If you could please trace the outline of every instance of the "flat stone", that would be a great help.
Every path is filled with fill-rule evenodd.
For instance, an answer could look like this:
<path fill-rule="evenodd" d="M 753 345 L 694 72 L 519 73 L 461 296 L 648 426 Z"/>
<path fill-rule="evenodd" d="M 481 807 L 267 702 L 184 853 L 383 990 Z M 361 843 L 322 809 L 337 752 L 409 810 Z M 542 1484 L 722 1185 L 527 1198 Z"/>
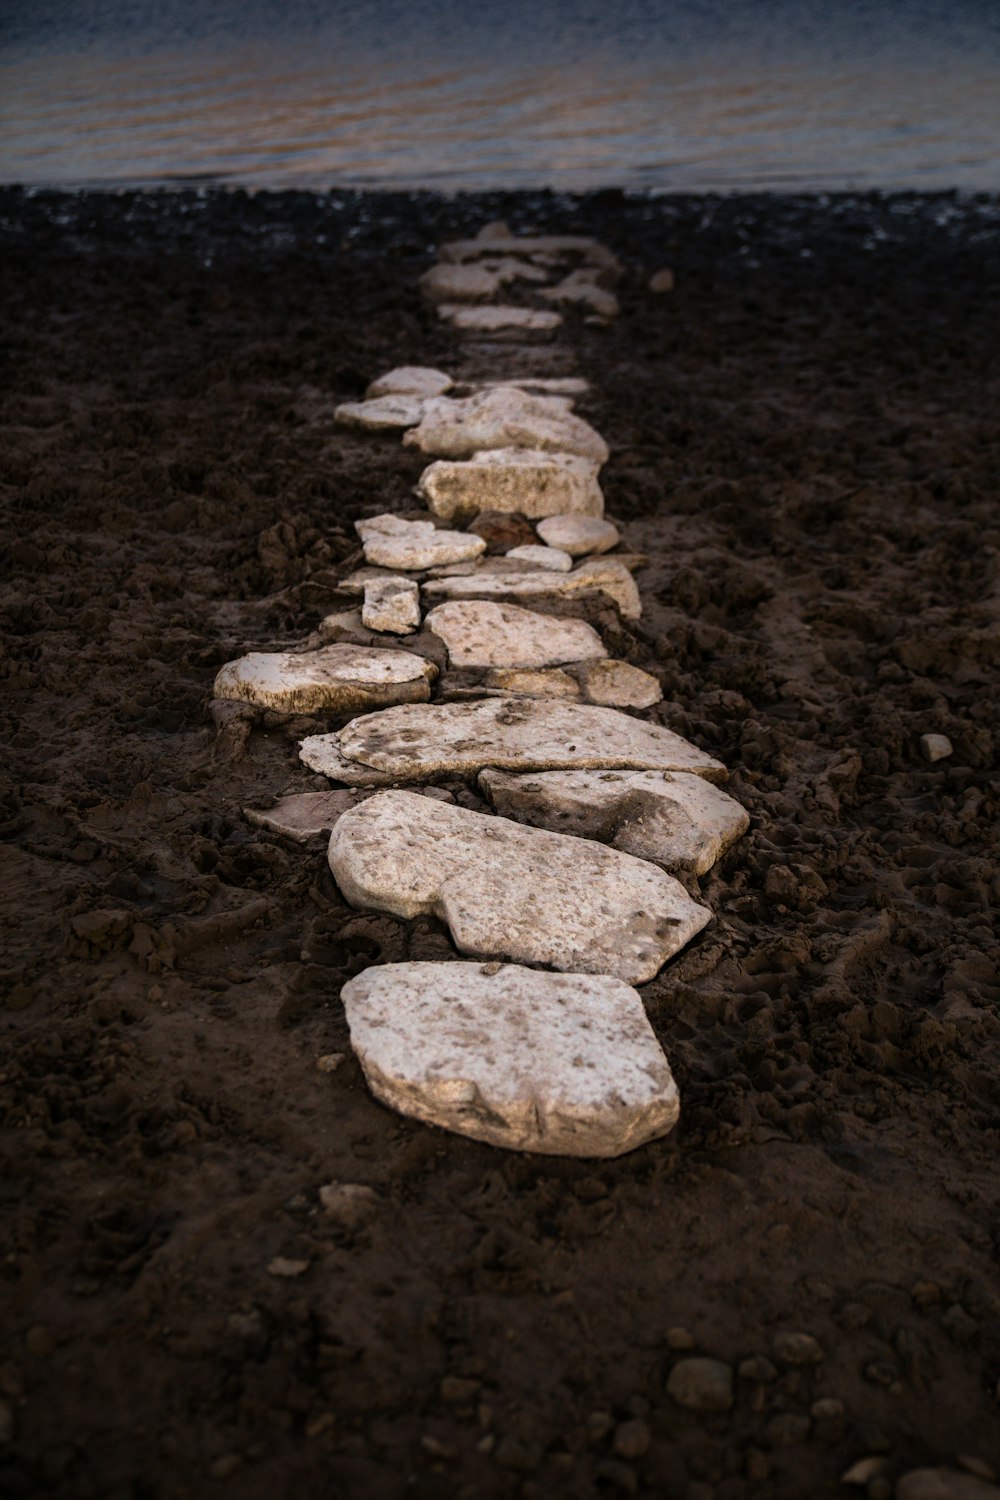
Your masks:
<path fill-rule="evenodd" d="M 572 235 L 524 236 L 511 236 L 507 238 L 496 236 L 487 240 L 471 239 L 447 242 L 438 248 L 438 260 L 454 263 L 463 263 L 476 260 L 488 255 L 518 256 L 545 259 L 555 264 L 564 259 L 577 260 L 612 271 L 621 271 L 620 262 L 613 252 L 592 238 Z"/>
<path fill-rule="evenodd" d="M 617 660 L 608 660 L 590 664 L 581 674 L 581 686 L 588 701 L 606 706 L 639 709 L 647 708 L 662 700 L 662 690 L 656 678 L 631 664 Z"/>
<path fill-rule="evenodd" d="M 568 553 L 552 547 L 532 544 L 514 547 L 506 554 L 509 559 L 530 564 L 548 571 L 561 572 L 569 572 L 572 567 L 572 559 Z"/>
<path fill-rule="evenodd" d="M 427 399 L 416 395 L 400 394 L 390 394 L 367 400 L 340 404 L 334 411 L 334 420 L 341 425 L 362 431 L 381 432 L 401 430 L 414 427 L 420 422 L 429 404 Z"/>
<path fill-rule="evenodd" d="M 600 637 L 591 626 L 580 620 L 548 616 L 514 606 L 486 601 L 455 601 L 436 606 L 426 617 L 426 626 L 444 642 L 452 667 L 539 668 L 569 662 L 603 657 L 606 653 Z"/>
<path fill-rule="evenodd" d="M 479 264 L 446 264 L 434 265 L 419 278 L 418 284 L 424 296 L 436 303 L 474 303 L 487 300 L 495 295 L 503 284 L 499 275 Z"/>
<path fill-rule="evenodd" d="M 435 457 L 466 459 L 486 450 L 517 448 L 581 455 L 601 465 L 608 458 L 608 448 L 603 438 L 581 418 L 566 409 L 563 398 L 536 395 L 508 386 L 456 400 L 445 397 L 425 405 L 425 418 L 405 435 L 403 443 Z"/>
<path fill-rule="evenodd" d="M 243 808 L 244 814 L 252 823 L 302 843 L 331 829 L 342 814 L 359 802 L 359 793 L 355 790 L 332 790 L 294 794 L 281 798 L 269 809 Z"/>
<path fill-rule="evenodd" d="M 514 386 L 538 394 L 562 395 L 575 397 L 587 394 L 590 389 L 590 382 L 582 377 L 567 376 L 559 377 L 511 377 L 507 379 L 476 382 L 478 389 L 490 389 L 502 386 Z"/>
<path fill-rule="evenodd" d="M 919 743 L 921 753 L 926 762 L 933 763 L 953 755 L 953 744 L 947 736 L 940 734 L 929 733 L 921 736 Z"/>
<path fill-rule="evenodd" d="M 585 308 L 597 316 L 609 320 L 617 317 L 620 312 L 620 304 L 614 293 L 596 284 L 587 272 L 574 272 L 554 287 L 543 289 L 539 294 L 544 298 L 560 304 L 570 304 Z"/>
<path fill-rule="evenodd" d="M 727 1411 L 733 1406 L 733 1380 L 731 1367 L 720 1360 L 701 1357 L 681 1359 L 672 1369 L 667 1384 L 667 1394 L 680 1405 L 688 1409 L 705 1412 Z"/>
<path fill-rule="evenodd" d="M 995 1484 L 976 1475 L 945 1467 L 936 1467 L 910 1471 L 898 1480 L 896 1490 L 897 1500 L 1000 1500 L 1000 1488 Z"/>
<path fill-rule="evenodd" d="M 485 687 L 503 692 L 523 696 L 559 698 L 577 700 L 581 696 L 579 684 L 573 676 L 559 668 L 527 669 L 505 669 L 491 669 L 486 675 Z"/>
<path fill-rule="evenodd" d="M 604 707 L 529 700 L 515 702 L 495 699 L 480 702 L 401 706 L 356 718 L 337 734 L 308 737 L 301 746 L 301 759 L 314 770 L 330 775 L 325 747 L 331 745 L 337 765 L 350 773 L 352 764 L 366 779 L 373 770 L 395 780 L 424 780 L 442 774 L 474 775 L 488 766 L 520 772 L 567 769 L 619 769 L 688 772 L 717 781 L 727 778 L 726 767 L 669 730 Z M 336 776 L 348 784 L 374 784 L 368 780 L 353 781 L 339 771 Z"/>
<path fill-rule="evenodd" d="M 506 513 L 496 510 L 483 510 L 469 523 L 468 530 L 483 537 L 487 544 L 488 552 L 503 554 L 518 546 L 534 545 L 536 539 L 535 528 L 525 517 L 516 513 Z"/>
<path fill-rule="evenodd" d="M 549 274 L 545 269 L 526 260 L 510 257 L 501 257 L 497 258 L 484 258 L 476 264 L 493 273 L 502 286 L 516 280 L 523 280 L 533 283 L 544 283 L 549 280 Z"/>
<path fill-rule="evenodd" d="M 326 709 L 347 714 L 390 704 L 426 702 L 430 695 L 430 683 L 436 675 L 436 667 L 413 653 L 339 643 L 306 653 L 251 653 L 225 665 L 215 678 L 214 697 L 236 700 L 288 713 L 308 713 Z"/>
<path fill-rule="evenodd" d="M 681 884 L 654 865 L 591 842 L 541 830 L 423 798 L 407 790 L 382 791 L 340 818 L 332 833 L 327 859 L 339 888 L 350 905 L 408 918 L 433 914 L 446 924 L 460 953 L 547 965 L 566 972 L 609 974 L 633 984 L 652 979 L 663 964 L 711 920 L 711 912 L 691 900 Z"/>
<path fill-rule="evenodd" d="M 615 978 L 585 974 L 551 974 L 508 964 L 408 962 L 368 968 L 347 983 L 341 992 L 353 1046 L 374 1096 L 402 1114 L 499 1147 L 573 1157 L 615 1157 L 670 1132 L 679 1115 L 679 1097 L 668 1062 L 652 1030 L 637 991 Z"/>
<path fill-rule="evenodd" d="M 551 332 L 563 323 L 562 315 L 556 312 L 503 304 L 492 304 L 477 306 L 452 303 L 438 303 L 439 315 L 459 330 L 496 335 L 503 331 L 518 333 Z"/>
<path fill-rule="evenodd" d="M 624 618 L 636 621 L 641 615 L 641 601 L 632 574 L 623 566 L 611 558 L 587 559 L 570 573 L 557 574 L 543 570 L 520 573 L 512 573 L 482 569 L 471 575 L 437 577 L 423 583 L 424 591 L 430 598 L 528 600 L 543 603 L 546 598 L 573 598 L 582 594 L 603 593 L 615 604 Z"/>
<path fill-rule="evenodd" d="M 596 517 L 603 515 L 604 499 L 598 480 L 599 463 L 579 455 L 524 448 L 499 448 L 475 453 L 471 459 L 463 462 L 440 460 L 424 470 L 416 489 L 431 511 L 445 519 L 463 519 L 483 510 L 518 513 L 532 519 L 567 513 Z"/>
<path fill-rule="evenodd" d="M 749 818 L 743 806 L 702 776 L 673 772 L 610 770 L 561 770 L 519 776 L 488 767 L 479 774 L 479 786 L 499 814 L 520 822 L 599 841 L 672 870 L 704 875 L 749 826 Z"/>
<path fill-rule="evenodd" d="M 432 521 L 407 521 L 391 513 L 355 523 L 357 532 L 362 539 L 366 561 L 371 565 L 411 571 L 476 559 L 486 551 L 486 542 L 479 536 L 465 532 L 437 529 Z"/>
<path fill-rule="evenodd" d="M 600 554 L 608 551 L 620 543 L 620 533 L 611 522 L 593 515 L 571 514 L 557 514 L 542 519 L 537 526 L 537 533 L 548 546 L 559 548 L 573 557 Z"/>
<path fill-rule="evenodd" d="M 454 382 L 447 374 L 431 367 L 403 366 L 391 370 L 371 383 L 366 393 L 366 400 L 389 395 L 402 395 L 430 399 L 444 395 L 453 387 Z"/>
<path fill-rule="evenodd" d="M 421 618 L 419 586 L 410 579 L 392 576 L 371 581 L 366 585 L 361 616 L 363 625 L 366 629 L 400 635 L 410 634 L 419 627 Z"/>

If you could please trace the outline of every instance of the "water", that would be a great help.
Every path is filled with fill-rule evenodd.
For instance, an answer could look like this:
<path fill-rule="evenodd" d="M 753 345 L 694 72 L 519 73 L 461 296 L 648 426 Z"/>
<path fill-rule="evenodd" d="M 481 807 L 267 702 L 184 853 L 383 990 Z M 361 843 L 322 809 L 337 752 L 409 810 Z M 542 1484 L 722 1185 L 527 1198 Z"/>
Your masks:
<path fill-rule="evenodd" d="M 894 188 L 1000 190 L 1000 5 L 990 0 L 613 0 L 539 0 L 482 7 L 469 0 L 0 0 L 0 181 L 58 185 L 112 185 L 200 179 L 255 185 L 588 189 L 603 186 L 671 190 Z"/>

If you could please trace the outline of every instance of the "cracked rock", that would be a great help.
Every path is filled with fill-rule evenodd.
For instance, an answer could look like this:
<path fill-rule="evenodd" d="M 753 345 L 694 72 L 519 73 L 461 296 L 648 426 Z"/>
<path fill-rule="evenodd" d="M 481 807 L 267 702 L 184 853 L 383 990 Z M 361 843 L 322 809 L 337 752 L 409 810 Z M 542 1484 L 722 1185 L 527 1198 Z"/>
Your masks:
<path fill-rule="evenodd" d="M 499 448 L 475 453 L 468 461 L 440 460 L 430 465 L 421 476 L 416 489 L 431 511 L 442 518 L 464 520 L 483 510 L 520 514 L 531 519 L 574 514 L 597 517 L 603 514 L 604 500 L 598 479 L 599 463 L 580 455 L 525 448 Z"/>
<path fill-rule="evenodd" d="M 370 580 L 365 586 L 361 617 L 364 628 L 374 631 L 402 635 L 411 633 L 419 627 L 421 618 L 419 586 L 413 581 L 403 577 L 387 577 Z"/>
<path fill-rule="evenodd" d="M 409 521 L 392 514 L 385 514 L 356 522 L 355 528 L 362 540 L 366 562 L 370 565 L 412 571 L 478 559 L 486 550 L 486 541 L 479 536 L 465 532 L 437 529 L 432 521 Z"/>
<path fill-rule="evenodd" d="M 608 448 L 603 438 L 585 421 L 567 409 L 562 397 L 533 395 L 509 385 L 461 399 L 442 398 L 425 404 L 423 419 L 404 436 L 404 443 L 432 456 L 462 460 L 490 449 L 520 448 L 581 455 L 601 464 L 608 458 Z M 488 313 L 497 309 L 469 309 Z"/>
<path fill-rule="evenodd" d="M 549 616 L 508 604 L 472 600 L 448 602 L 437 606 L 426 616 L 426 626 L 444 642 L 452 667 L 536 668 L 603 657 L 606 653 L 599 635 L 590 625 L 580 620 Z"/>

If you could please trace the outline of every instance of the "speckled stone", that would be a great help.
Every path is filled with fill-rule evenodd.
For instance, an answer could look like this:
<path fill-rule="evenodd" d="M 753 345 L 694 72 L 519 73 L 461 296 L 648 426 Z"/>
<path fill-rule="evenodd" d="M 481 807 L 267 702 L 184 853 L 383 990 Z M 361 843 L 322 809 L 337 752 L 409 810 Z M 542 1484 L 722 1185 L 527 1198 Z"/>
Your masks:
<path fill-rule="evenodd" d="M 599 463 L 579 455 L 543 451 L 527 448 L 499 448 L 476 453 L 467 461 L 440 460 L 430 465 L 421 476 L 416 490 L 434 513 L 445 520 L 465 520 L 484 510 L 520 514 L 532 520 L 567 513 L 598 517 L 603 514 L 604 500 L 598 479 Z"/>
<path fill-rule="evenodd" d="M 454 601 L 436 606 L 426 617 L 426 626 L 445 643 L 451 665 L 457 667 L 538 668 L 601 657 L 606 654 L 599 635 L 591 626 L 580 620 L 548 616 L 514 606 L 486 601 Z"/>
<path fill-rule="evenodd" d="M 566 409 L 562 398 L 533 395 L 514 387 L 503 387 L 460 399 L 441 398 L 426 405 L 423 419 L 406 433 L 403 443 L 434 457 L 465 459 L 489 449 L 519 448 L 581 455 L 599 464 L 606 461 L 609 449 L 603 438 L 584 420 Z M 492 309 L 472 309 L 468 311 L 488 311 Z"/>
<path fill-rule="evenodd" d="M 339 643 L 309 652 L 251 653 L 223 666 L 214 683 L 214 697 L 246 702 L 282 712 L 308 713 L 324 710 L 355 712 L 390 704 L 426 702 L 430 695 L 430 683 L 436 675 L 436 667 L 413 653 Z"/>

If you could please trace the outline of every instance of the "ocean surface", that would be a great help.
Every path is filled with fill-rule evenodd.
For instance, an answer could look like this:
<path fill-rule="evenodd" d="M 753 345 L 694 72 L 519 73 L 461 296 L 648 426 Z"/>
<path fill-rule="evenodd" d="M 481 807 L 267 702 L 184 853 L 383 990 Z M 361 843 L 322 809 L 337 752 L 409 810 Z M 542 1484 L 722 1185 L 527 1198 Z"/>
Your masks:
<path fill-rule="evenodd" d="M 209 181 L 264 187 L 600 188 L 660 190 L 1000 189 L 1000 0 L 538 0 L 482 6 L 467 0 L 0 0 L 0 181 L 64 186 Z"/>

